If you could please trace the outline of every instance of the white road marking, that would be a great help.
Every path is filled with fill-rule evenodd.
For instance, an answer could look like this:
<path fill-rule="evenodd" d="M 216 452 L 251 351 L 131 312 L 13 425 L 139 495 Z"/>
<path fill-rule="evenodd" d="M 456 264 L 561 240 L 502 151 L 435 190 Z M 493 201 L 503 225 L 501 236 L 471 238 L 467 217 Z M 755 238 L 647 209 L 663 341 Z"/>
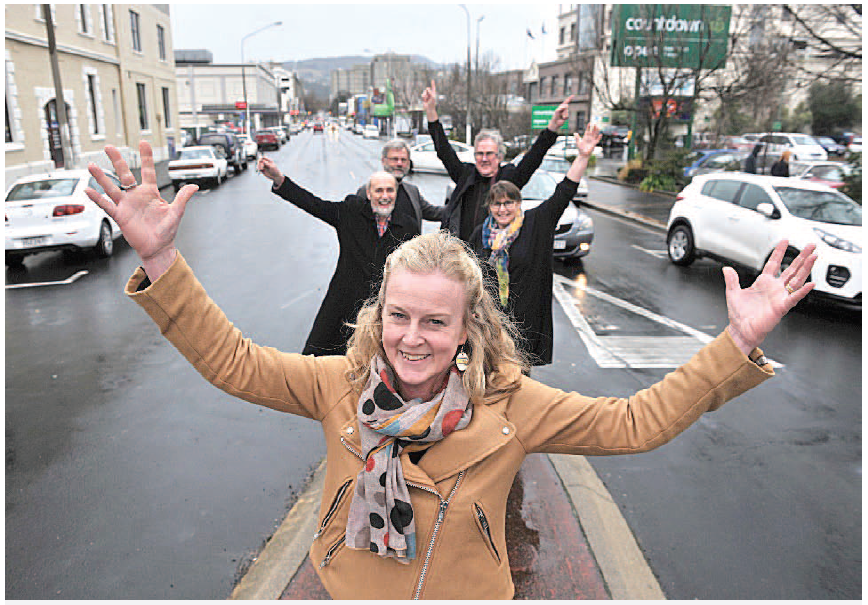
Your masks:
<path fill-rule="evenodd" d="M 297 296 L 281 306 L 280 309 L 284 309 L 289 307 L 306 297 L 309 296 L 315 292 L 315 290 L 311 289 Z"/>
<path fill-rule="evenodd" d="M 645 253 L 655 257 L 663 259 L 668 257 L 667 250 L 652 250 L 641 247 L 634 244 L 633 243 L 632 247 Z"/>
<path fill-rule="evenodd" d="M 707 343 L 713 340 L 712 336 L 670 318 L 662 316 L 593 288 L 585 286 L 582 291 L 603 301 L 685 334 L 687 336 L 644 336 L 596 335 L 580 312 L 572 295 L 567 291 L 577 284 L 562 276 L 554 275 L 553 294 L 561 305 L 591 355 L 601 368 L 675 368 L 686 362 Z M 770 359 L 771 366 L 779 368 L 784 365 Z"/>
<path fill-rule="evenodd" d="M 65 280 L 46 282 L 41 282 L 20 284 L 6 285 L 5 289 L 18 289 L 36 287 L 44 286 L 67 285 L 72 283 L 81 277 L 88 274 L 88 270 L 81 270 Z"/>

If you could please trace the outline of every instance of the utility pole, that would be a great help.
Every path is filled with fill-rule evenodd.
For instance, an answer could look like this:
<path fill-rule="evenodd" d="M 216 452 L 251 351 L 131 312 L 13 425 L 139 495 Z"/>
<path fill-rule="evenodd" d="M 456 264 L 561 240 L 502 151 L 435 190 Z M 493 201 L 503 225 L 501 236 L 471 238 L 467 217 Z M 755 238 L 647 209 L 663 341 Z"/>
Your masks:
<path fill-rule="evenodd" d="M 47 29 L 48 50 L 55 90 L 55 100 L 61 144 L 61 150 L 63 158 L 63 167 L 70 168 L 74 166 L 75 160 L 71 144 L 69 124 L 59 68 L 51 9 L 49 4 L 42 4 L 42 10 Z"/>

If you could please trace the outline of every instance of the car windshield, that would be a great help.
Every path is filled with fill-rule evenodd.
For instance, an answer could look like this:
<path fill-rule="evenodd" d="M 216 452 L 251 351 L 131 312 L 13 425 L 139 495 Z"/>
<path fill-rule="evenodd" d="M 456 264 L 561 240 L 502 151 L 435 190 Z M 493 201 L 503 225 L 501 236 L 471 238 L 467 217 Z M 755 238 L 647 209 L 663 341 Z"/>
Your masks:
<path fill-rule="evenodd" d="M 793 141 L 796 145 L 817 145 L 818 143 L 811 136 L 803 135 L 795 135 L 791 137 Z"/>
<path fill-rule="evenodd" d="M 557 182 L 554 177 L 546 173 L 539 172 L 535 172 L 529 181 L 521 190 L 522 199 L 533 200 L 546 200 L 553 195 L 557 186 Z"/>
<path fill-rule="evenodd" d="M 571 165 L 570 161 L 554 158 L 544 158 L 540 166 L 540 169 L 551 172 L 562 173 L 567 173 Z"/>
<path fill-rule="evenodd" d="M 71 196 L 79 181 L 79 178 L 62 178 L 60 179 L 50 179 L 16 184 L 7 195 L 6 202 Z"/>
<path fill-rule="evenodd" d="M 774 189 L 792 215 L 796 217 L 819 222 L 846 225 L 862 225 L 862 210 L 860 205 L 842 194 L 835 192 L 818 191 L 788 187 L 774 187 Z"/>
<path fill-rule="evenodd" d="M 207 158 L 212 159 L 213 155 L 210 150 L 202 149 L 182 149 L 180 155 L 179 159 L 183 160 L 187 160 Z"/>

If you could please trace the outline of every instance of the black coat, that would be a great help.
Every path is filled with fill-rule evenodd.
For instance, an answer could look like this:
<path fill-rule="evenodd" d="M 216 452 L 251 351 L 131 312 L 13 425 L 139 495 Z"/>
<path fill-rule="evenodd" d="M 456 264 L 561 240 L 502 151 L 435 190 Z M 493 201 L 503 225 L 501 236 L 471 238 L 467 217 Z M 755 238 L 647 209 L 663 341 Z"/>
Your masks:
<path fill-rule="evenodd" d="M 524 220 L 518 236 L 509 248 L 509 295 L 506 311 L 519 329 L 523 342 L 519 343 L 520 347 L 530 357 L 532 365 L 545 365 L 551 363 L 553 347 L 552 293 L 553 281 L 553 245 L 555 230 L 562 214 L 576 193 L 578 184 L 565 177 L 558 186 L 553 196 L 535 208 L 524 212 Z M 495 301 L 499 301 L 496 272 L 489 262 L 491 250 L 482 244 L 482 225 L 474 231 L 468 242 L 479 258 Z"/>
<path fill-rule="evenodd" d="M 362 305 L 379 287 L 386 257 L 403 242 L 419 234 L 418 224 L 408 204 L 395 207 L 388 227 L 382 238 L 378 234 L 376 222 L 369 200 L 350 194 L 341 202 L 324 201 L 286 178 L 280 187 L 271 191 L 308 213 L 334 227 L 338 235 L 339 253 L 336 268 L 303 350 L 302 354 L 323 355 L 343 355 L 346 351 L 346 343 L 352 331 L 344 323 L 354 322 Z"/>
<path fill-rule="evenodd" d="M 770 172 L 771 176 L 789 177 L 789 173 L 788 162 L 785 160 L 779 160 L 772 165 Z"/>
<path fill-rule="evenodd" d="M 447 139 L 441 123 L 437 120 L 427 124 L 439 158 L 446 169 L 448 174 L 455 184 L 455 188 L 446 205 L 441 227 L 468 242 L 470 233 L 460 233 L 462 212 L 476 210 L 467 208 L 468 189 L 478 184 L 483 190 L 480 194 L 483 198 L 490 188 L 491 180 L 481 176 L 474 163 L 466 163 L 461 161 Z M 495 177 L 496 181 L 510 181 L 520 189 L 525 185 L 540 165 L 545 154 L 557 139 L 557 134 L 545 128 L 536 139 L 533 145 L 517 166 L 510 163 L 501 165 Z M 487 215 L 487 209 L 481 209 L 479 213 L 480 219 L 474 227 L 481 223 Z"/>
<path fill-rule="evenodd" d="M 411 209 L 419 224 L 419 228 L 421 233 L 421 220 L 436 221 L 442 221 L 445 206 L 436 206 L 429 203 L 422 195 L 417 186 L 404 180 L 398 184 L 396 202 L 396 208 L 409 203 Z M 367 199 L 366 186 L 361 186 L 357 192 L 357 196 Z"/>

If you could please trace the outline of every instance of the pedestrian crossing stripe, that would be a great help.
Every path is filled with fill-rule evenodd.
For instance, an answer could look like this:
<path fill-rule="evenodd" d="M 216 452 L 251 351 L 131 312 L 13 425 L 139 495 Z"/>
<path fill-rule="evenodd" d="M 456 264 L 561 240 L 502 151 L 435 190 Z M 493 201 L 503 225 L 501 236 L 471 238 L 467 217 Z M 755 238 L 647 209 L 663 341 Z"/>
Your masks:
<path fill-rule="evenodd" d="M 672 319 L 660 315 L 585 285 L 581 292 L 672 329 L 682 332 L 685 336 L 640 336 L 596 335 L 579 310 L 574 297 L 568 292 L 568 288 L 574 288 L 576 284 L 570 279 L 554 274 L 553 293 L 594 360 L 601 368 L 676 368 L 685 363 L 706 344 L 714 340 L 712 336 Z M 783 367 L 781 363 L 768 359 L 772 366 L 778 368 Z"/>

